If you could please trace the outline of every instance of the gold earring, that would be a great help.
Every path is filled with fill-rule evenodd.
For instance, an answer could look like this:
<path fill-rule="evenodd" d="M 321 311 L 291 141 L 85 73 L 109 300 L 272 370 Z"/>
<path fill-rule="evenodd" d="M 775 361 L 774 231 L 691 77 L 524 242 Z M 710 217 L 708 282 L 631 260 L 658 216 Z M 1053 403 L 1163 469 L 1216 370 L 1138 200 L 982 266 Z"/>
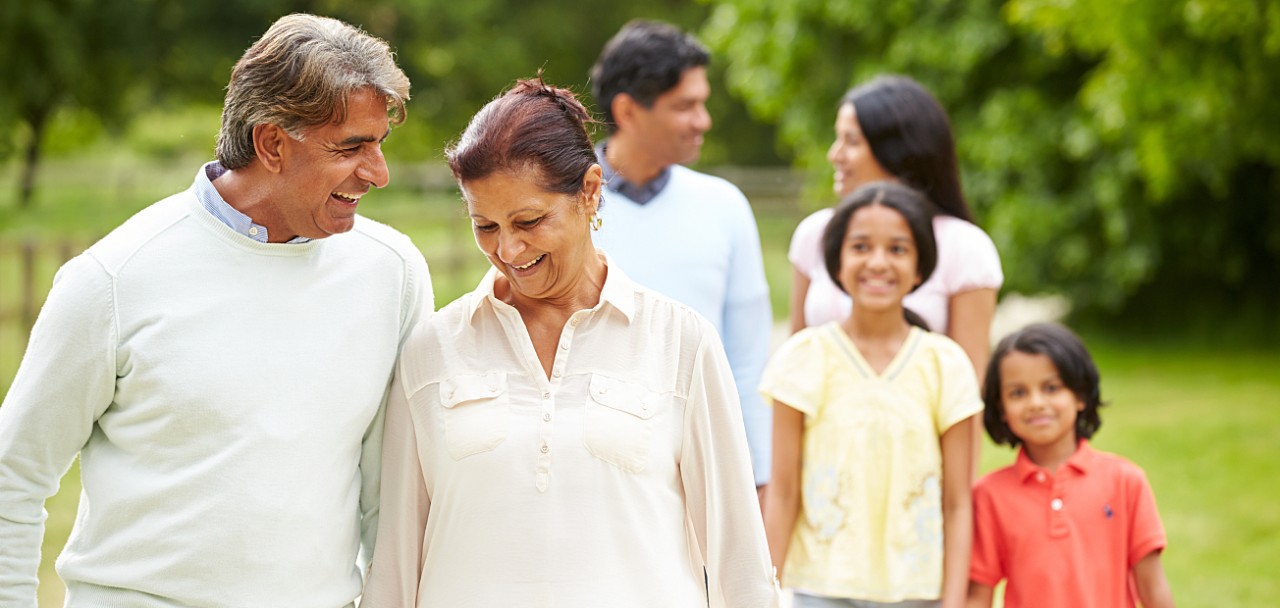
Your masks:
<path fill-rule="evenodd" d="M 603 224 L 603 218 L 597 214 L 594 214 L 591 223 L 592 230 L 596 231 L 600 230 Z"/>

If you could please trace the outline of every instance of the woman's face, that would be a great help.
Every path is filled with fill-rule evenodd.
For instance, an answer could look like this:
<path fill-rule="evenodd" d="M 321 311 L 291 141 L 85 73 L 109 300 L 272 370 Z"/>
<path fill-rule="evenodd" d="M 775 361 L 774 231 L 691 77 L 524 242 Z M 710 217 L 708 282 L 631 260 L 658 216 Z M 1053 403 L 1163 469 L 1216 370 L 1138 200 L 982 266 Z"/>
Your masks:
<path fill-rule="evenodd" d="M 827 158 L 834 168 L 834 191 L 837 196 L 842 198 L 855 190 L 858 186 L 875 181 L 894 181 L 895 176 L 882 167 L 872 153 L 870 146 L 864 136 L 853 103 L 845 103 L 839 107 L 835 124 L 835 140 L 828 151 Z"/>
<path fill-rule="evenodd" d="M 572 295 L 574 286 L 582 279 L 586 265 L 596 254 L 590 235 L 590 219 L 597 209 L 602 181 L 601 168 L 595 164 L 584 178 L 583 191 L 577 194 L 547 192 L 539 185 L 542 180 L 538 170 L 530 168 L 500 172 L 461 185 L 478 247 L 507 279 L 513 291 L 521 296 L 536 299 L 566 297 Z"/>

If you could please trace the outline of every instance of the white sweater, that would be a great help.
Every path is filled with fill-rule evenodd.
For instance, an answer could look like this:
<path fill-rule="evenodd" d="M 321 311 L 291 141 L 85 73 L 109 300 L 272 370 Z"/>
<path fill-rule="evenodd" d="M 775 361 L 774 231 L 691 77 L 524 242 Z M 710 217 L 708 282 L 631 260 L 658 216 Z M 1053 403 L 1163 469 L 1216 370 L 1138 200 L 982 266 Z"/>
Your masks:
<path fill-rule="evenodd" d="M 81 456 L 83 492 L 73 533 L 57 564 L 72 606 L 200 606 L 337 608 L 352 603 L 362 588 L 357 551 L 370 548 L 377 521 L 382 408 L 400 342 L 419 316 L 434 309 L 425 261 L 406 236 L 361 217 L 351 232 L 301 244 L 262 244 L 237 234 L 202 209 L 189 189 L 143 210 L 60 270 L 32 334 L 24 360 L 0 411 L 0 606 L 33 606 L 45 503 L 78 452 Z"/>

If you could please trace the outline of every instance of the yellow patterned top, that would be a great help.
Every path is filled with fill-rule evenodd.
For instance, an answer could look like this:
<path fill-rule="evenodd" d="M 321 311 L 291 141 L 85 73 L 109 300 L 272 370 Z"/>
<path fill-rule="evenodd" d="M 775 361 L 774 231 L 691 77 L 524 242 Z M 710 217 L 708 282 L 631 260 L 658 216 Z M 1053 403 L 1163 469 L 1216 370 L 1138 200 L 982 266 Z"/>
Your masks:
<path fill-rule="evenodd" d="M 945 336 L 913 327 L 900 350 L 881 374 L 873 370 L 837 322 L 803 330 L 786 341 L 766 366 L 759 392 L 805 414 L 802 477 L 802 507 L 793 532 L 784 569 L 784 585 L 818 595 L 886 602 L 940 598 L 943 564 L 940 436 L 950 427 L 982 410 L 975 373 L 962 348 Z"/>

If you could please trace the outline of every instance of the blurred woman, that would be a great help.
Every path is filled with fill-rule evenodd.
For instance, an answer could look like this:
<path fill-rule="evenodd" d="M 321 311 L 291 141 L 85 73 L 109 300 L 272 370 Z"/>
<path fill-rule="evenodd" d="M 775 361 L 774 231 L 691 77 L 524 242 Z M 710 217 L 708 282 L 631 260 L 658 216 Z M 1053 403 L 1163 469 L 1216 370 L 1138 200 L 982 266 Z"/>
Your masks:
<path fill-rule="evenodd" d="M 777 601 L 732 374 L 714 329 L 690 309 L 634 284 L 594 247 L 590 236 L 601 200 L 602 176 L 588 134 L 589 113 L 571 92 L 546 85 L 539 80 L 524 80 L 480 110 L 446 156 L 461 189 L 478 247 L 494 265 L 476 288 L 423 322 L 404 344 L 387 411 L 380 528 L 363 607 L 622 606 L 649 607 L 765 607 Z"/>
<path fill-rule="evenodd" d="M 989 236 L 974 224 L 960 184 L 953 138 L 947 115 L 935 98 L 913 79 L 900 76 L 880 76 L 847 92 L 840 103 L 835 123 L 836 138 L 826 156 L 834 168 L 834 191 L 840 200 L 861 185 L 880 180 L 899 181 L 924 193 L 937 210 L 933 226 L 937 242 L 938 264 L 931 278 L 903 301 L 906 307 L 924 319 L 930 330 L 947 335 L 962 347 L 980 378 L 990 353 L 990 328 L 1003 278 L 998 252 Z M 788 257 L 793 265 L 793 286 L 790 318 L 792 332 L 847 317 L 851 300 L 828 278 L 821 251 L 821 236 L 834 210 L 830 208 L 817 211 L 801 222 L 793 236 Z"/>

